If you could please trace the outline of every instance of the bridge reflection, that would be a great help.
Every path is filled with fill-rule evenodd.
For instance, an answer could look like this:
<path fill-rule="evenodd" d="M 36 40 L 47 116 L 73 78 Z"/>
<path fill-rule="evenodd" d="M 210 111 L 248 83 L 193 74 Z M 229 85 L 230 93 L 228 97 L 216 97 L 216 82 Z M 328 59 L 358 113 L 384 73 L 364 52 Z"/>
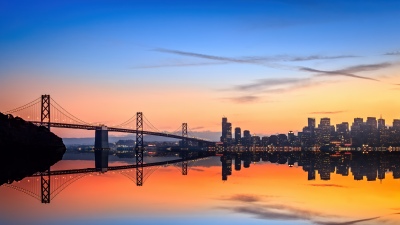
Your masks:
<path fill-rule="evenodd" d="M 10 182 L 4 185 L 4 186 L 24 193 L 44 203 L 48 203 L 70 185 L 76 181 L 86 176 L 99 175 L 107 172 L 99 172 L 97 168 L 85 168 L 83 169 L 57 170 L 51 171 L 50 169 L 44 172 L 38 172 L 26 178 L 19 182 Z M 211 154 L 203 152 L 183 152 L 180 159 L 169 160 L 165 161 L 149 163 L 145 163 L 142 165 L 143 177 L 140 181 L 144 183 L 158 168 L 166 166 L 173 166 L 179 168 L 181 171 L 182 175 L 187 175 L 191 163 L 200 160 L 205 159 L 211 155 Z M 138 165 L 134 164 L 133 165 L 113 166 L 107 168 L 108 171 L 118 172 L 137 184 L 136 171 Z"/>
<path fill-rule="evenodd" d="M 239 172 L 244 169 L 248 169 L 263 163 L 285 165 L 289 167 L 301 168 L 306 174 L 303 179 L 329 181 L 333 173 L 357 180 L 365 180 L 369 182 L 380 180 L 382 182 L 390 172 L 394 179 L 400 179 L 400 152 L 319 152 L 305 151 L 283 152 L 231 152 L 225 151 L 219 158 L 221 169 L 221 177 L 223 181 L 227 181 L 229 177 Z M 107 168 L 107 172 L 103 173 L 98 171 L 94 168 L 49 171 L 47 174 L 43 173 L 37 173 L 19 182 L 3 185 L 6 187 L 20 191 L 44 203 L 49 203 L 66 188 L 76 181 L 87 176 L 99 175 L 107 173 L 118 173 L 126 177 L 136 183 L 136 164 L 131 165 L 113 166 Z M 149 163 L 143 163 L 143 183 L 156 171 L 160 168 L 167 166 L 172 166 L 181 172 L 182 175 L 187 175 L 190 167 L 199 160 L 203 159 L 207 159 L 214 154 L 201 152 L 197 153 L 189 152 L 185 152 L 180 159 L 176 159 L 159 162 Z M 208 161 L 203 163 L 209 166 L 209 162 L 213 162 L 216 167 L 215 161 Z"/>

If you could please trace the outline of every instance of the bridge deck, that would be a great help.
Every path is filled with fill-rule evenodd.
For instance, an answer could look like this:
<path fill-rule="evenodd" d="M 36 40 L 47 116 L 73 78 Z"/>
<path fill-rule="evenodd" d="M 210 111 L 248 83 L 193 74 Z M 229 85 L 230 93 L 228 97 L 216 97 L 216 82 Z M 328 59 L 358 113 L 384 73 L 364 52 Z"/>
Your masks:
<path fill-rule="evenodd" d="M 157 136 L 168 137 L 166 138 L 184 139 L 190 141 L 200 142 L 208 144 L 215 144 L 215 142 L 201 139 L 192 137 L 185 137 L 178 135 L 160 132 L 146 131 L 144 129 L 143 134 L 148 135 Z M 63 128 L 76 129 L 89 130 L 93 130 L 100 129 L 100 126 L 90 125 L 71 124 L 63 123 L 57 123 L 51 122 L 49 127 Z M 134 129 L 117 128 L 111 127 L 107 127 L 108 131 L 112 132 L 131 133 L 136 133 L 138 132 Z M 36 125 L 40 126 L 42 122 L 34 121 L 29 121 Z"/>

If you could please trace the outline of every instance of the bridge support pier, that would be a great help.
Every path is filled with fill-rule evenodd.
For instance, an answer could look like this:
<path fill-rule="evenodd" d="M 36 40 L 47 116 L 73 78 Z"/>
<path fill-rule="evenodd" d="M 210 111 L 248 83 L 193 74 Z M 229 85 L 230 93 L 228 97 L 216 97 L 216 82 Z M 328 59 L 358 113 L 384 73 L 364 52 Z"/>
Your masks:
<path fill-rule="evenodd" d="M 94 148 L 95 154 L 95 166 L 96 170 L 102 172 L 106 172 L 108 167 L 108 159 L 109 149 L 108 136 L 108 132 L 107 127 L 103 126 L 100 128 L 95 130 L 95 144 Z"/>

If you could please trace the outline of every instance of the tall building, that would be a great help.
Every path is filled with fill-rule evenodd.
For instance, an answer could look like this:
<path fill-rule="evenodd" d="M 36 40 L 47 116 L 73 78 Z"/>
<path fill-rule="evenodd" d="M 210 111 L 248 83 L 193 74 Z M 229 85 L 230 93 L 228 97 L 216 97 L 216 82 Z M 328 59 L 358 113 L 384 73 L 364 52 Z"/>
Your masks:
<path fill-rule="evenodd" d="M 362 145 L 363 143 L 363 136 L 362 129 L 361 129 L 363 125 L 363 118 L 354 118 L 354 122 L 352 124 L 351 129 L 351 133 L 352 145 L 354 146 L 358 146 L 358 147 Z"/>
<path fill-rule="evenodd" d="M 341 145 L 351 144 L 351 138 L 349 129 L 349 125 L 348 122 L 342 122 L 341 124 L 337 124 L 336 126 L 336 130 L 337 138 L 340 142 Z"/>
<path fill-rule="evenodd" d="M 293 145 L 295 143 L 296 137 L 293 131 L 289 131 L 288 136 L 288 141 L 290 145 Z"/>
<path fill-rule="evenodd" d="M 248 146 L 251 145 L 251 134 L 249 130 L 244 130 L 243 134 L 243 138 L 242 145 Z"/>
<path fill-rule="evenodd" d="M 379 134 L 377 128 L 377 121 L 375 117 L 367 117 L 366 126 L 365 125 L 363 130 L 364 138 L 364 143 L 368 144 L 370 146 L 378 146 L 378 140 Z"/>
<path fill-rule="evenodd" d="M 381 116 L 379 120 L 378 118 L 378 129 L 383 129 L 385 126 L 385 118 L 384 120 Z"/>
<path fill-rule="evenodd" d="M 316 133 L 317 139 L 317 143 L 320 145 L 328 145 L 330 142 L 332 130 L 332 128 L 330 124 L 330 118 L 321 118 L 320 121 L 320 125 L 319 123 L 318 128 Z"/>
<path fill-rule="evenodd" d="M 242 144 L 241 139 L 241 129 L 240 127 L 236 127 L 235 130 L 235 143 L 236 145 L 240 145 Z"/>
<path fill-rule="evenodd" d="M 315 122 L 315 118 L 308 118 L 308 127 L 311 128 L 315 128 L 316 124 Z"/>
<path fill-rule="evenodd" d="M 232 127 L 231 123 L 228 123 L 228 121 L 226 117 L 223 117 L 222 120 L 222 135 L 220 141 L 226 144 L 230 143 L 232 139 Z"/>
<path fill-rule="evenodd" d="M 393 128 L 398 129 L 400 129 L 400 119 L 394 119 L 393 122 Z"/>

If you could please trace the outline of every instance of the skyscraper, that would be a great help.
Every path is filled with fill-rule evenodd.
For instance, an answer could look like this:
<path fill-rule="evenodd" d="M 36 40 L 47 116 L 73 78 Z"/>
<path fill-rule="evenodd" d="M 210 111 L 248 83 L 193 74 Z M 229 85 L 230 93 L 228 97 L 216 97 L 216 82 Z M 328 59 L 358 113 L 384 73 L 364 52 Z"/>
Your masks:
<path fill-rule="evenodd" d="M 243 139 L 242 144 L 246 146 L 252 145 L 251 144 L 251 135 L 249 130 L 244 130 L 243 135 Z"/>
<path fill-rule="evenodd" d="M 311 128 L 315 128 L 316 123 L 315 122 L 315 118 L 308 118 L 308 127 Z"/>
<path fill-rule="evenodd" d="M 232 127 L 231 123 L 228 123 L 228 121 L 226 117 L 223 117 L 222 120 L 222 135 L 220 139 L 221 141 L 222 142 L 226 144 L 231 142 L 232 138 Z"/>
<path fill-rule="evenodd" d="M 330 118 L 321 118 L 320 120 L 320 124 L 318 125 L 318 129 L 317 140 L 318 144 L 322 145 L 326 145 L 330 143 L 331 134 L 332 132 L 332 128 L 330 124 Z"/>
<path fill-rule="evenodd" d="M 235 143 L 236 145 L 240 145 L 242 143 L 241 140 L 241 129 L 240 127 L 236 127 L 235 130 Z"/>

